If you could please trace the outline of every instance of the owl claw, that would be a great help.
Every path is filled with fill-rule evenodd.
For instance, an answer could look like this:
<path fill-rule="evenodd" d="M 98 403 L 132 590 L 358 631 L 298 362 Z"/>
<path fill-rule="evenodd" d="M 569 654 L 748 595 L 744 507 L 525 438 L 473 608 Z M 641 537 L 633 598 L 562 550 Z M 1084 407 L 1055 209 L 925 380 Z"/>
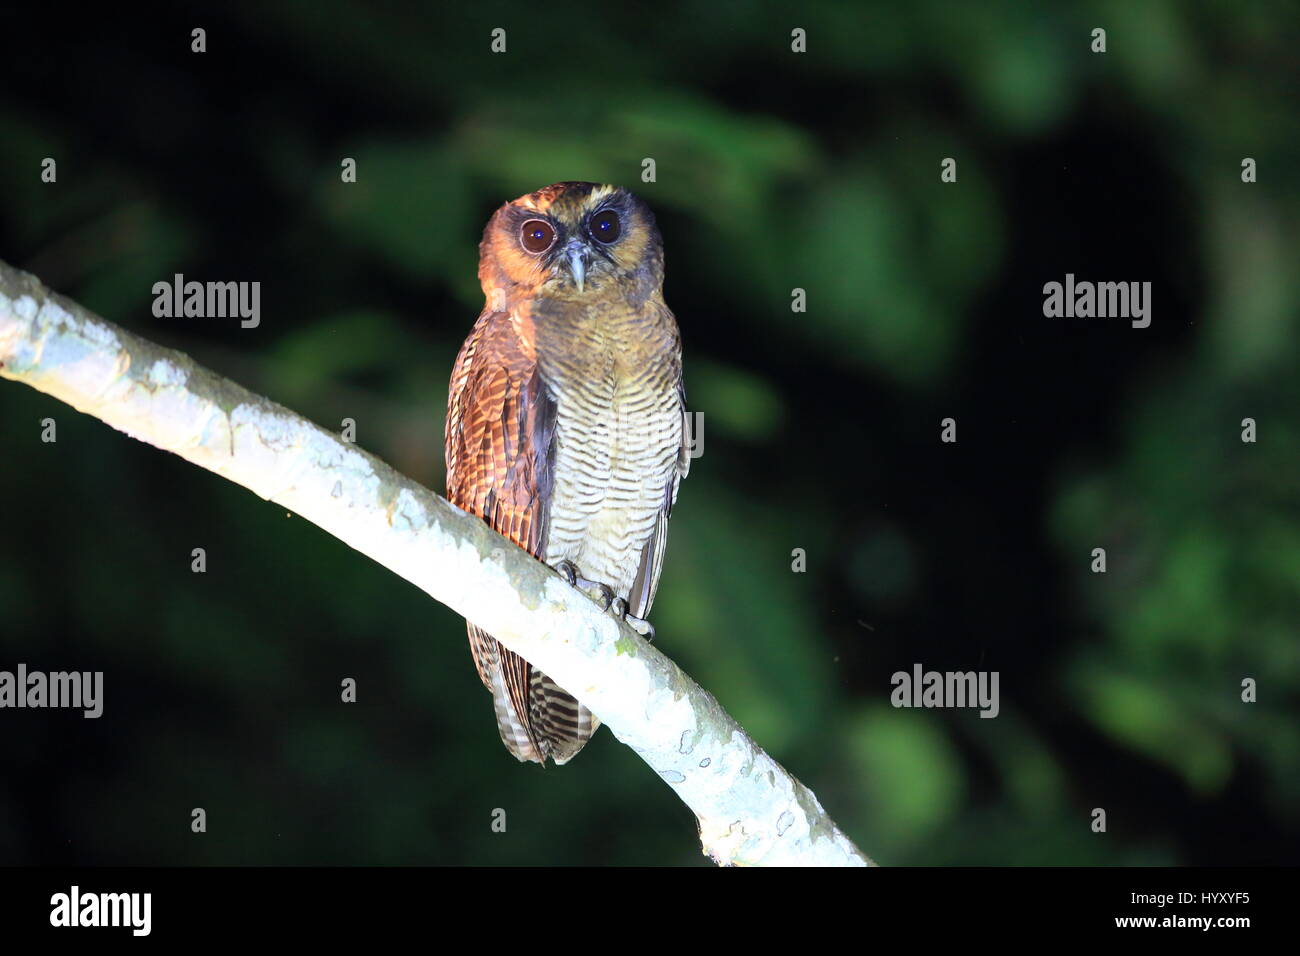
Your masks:
<path fill-rule="evenodd" d="M 575 587 L 577 586 L 578 573 L 576 565 L 570 559 L 563 559 L 552 567 L 564 577 L 569 585 Z"/>
<path fill-rule="evenodd" d="M 615 596 L 611 588 L 603 583 L 595 582 L 581 576 L 575 564 L 570 559 L 563 559 L 555 566 L 555 570 L 564 576 L 569 585 L 581 591 L 597 604 L 604 610 L 608 611 L 615 602 Z"/>
<path fill-rule="evenodd" d="M 647 620 L 635 617 L 629 614 L 629 606 L 626 600 L 618 598 L 610 609 L 611 613 L 625 621 L 629 626 L 649 642 L 653 642 L 655 635 L 655 629 Z"/>
<path fill-rule="evenodd" d="M 623 619 L 631 627 L 649 643 L 653 643 L 656 633 L 654 626 L 647 620 L 634 617 L 626 614 Z"/>

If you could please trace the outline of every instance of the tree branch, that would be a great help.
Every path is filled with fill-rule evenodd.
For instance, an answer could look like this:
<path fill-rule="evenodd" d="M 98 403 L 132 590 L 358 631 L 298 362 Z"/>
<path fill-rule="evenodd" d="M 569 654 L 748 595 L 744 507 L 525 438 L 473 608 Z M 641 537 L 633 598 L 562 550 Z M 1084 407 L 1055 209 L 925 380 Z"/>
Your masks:
<path fill-rule="evenodd" d="M 139 338 L 44 288 L 36 278 L 0 263 L 0 376 L 28 384 L 139 439 L 225 477 L 311 521 L 477 624 L 571 691 L 652 768 L 697 815 L 703 849 L 718 863 L 757 865 L 871 865 L 827 815 L 813 794 L 758 747 L 720 705 L 665 656 L 513 543 L 372 456 L 275 403 L 199 366 L 186 356 Z"/>

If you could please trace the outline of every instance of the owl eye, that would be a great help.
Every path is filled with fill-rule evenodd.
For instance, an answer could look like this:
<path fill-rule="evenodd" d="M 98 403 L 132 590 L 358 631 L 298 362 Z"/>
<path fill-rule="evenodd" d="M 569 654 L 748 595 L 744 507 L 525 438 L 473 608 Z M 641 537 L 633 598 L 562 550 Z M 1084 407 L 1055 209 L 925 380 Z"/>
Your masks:
<path fill-rule="evenodd" d="M 600 242 L 608 244 L 617 240 L 621 232 L 621 226 L 619 216 L 615 211 L 607 209 L 598 213 L 590 219 L 589 228 L 592 236 Z"/>
<path fill-rule="evenodd" d="M 556 232 L 553 226 L 544 220 L 532 219 L 523 223 L 520 233 L 520 243 L 526 251 L 533 254 L 541 254 L 550 249 L 556 240 Z"/>

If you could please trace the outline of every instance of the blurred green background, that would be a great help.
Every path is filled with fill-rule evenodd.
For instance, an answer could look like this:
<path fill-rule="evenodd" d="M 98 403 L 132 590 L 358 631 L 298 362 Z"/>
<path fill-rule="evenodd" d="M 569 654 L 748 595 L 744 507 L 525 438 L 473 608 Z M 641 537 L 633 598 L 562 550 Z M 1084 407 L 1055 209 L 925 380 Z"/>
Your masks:
<path fill-rule="evenodd" d="M 806 784 L 863 849 L 884 864 L 1214 864 L 1300 861 L 1300 446 L 1297 67 L 1295 7 L 1197 2 L 815 4 L 661 3 L 651 8 L 483 3 L 448 11 L 390 3 L 178 5 L 133 21 L 117 10 L 37 21 L 15 11 L 0 18 L 0 256 L 96 311 L 334 429 L 355 418 L 358 443 L 441 492 L 443 415 L 451 360 L 483 303 L 475 274 L 480 230 L 497 204 L 559 179 L 610 181 L 633 187 L 657 212 L 667 255 L 666 297 L 683 327 L 689 407 L 705 416 L 704 452 L 681 489 L 654 619 L 661 646 Z M 55 711 L 0 712 L 0 863 L 702 864 L 690 811 L 607 731 L 561 770 L 519 765 L 502 749 L 457 616 L 297 517 L 20 385 L 0 383 L 0 668 L 104 670 L 106 715 L 97 722 Z M 891 708 L 890 674 L 913 667 L 999 670 L 1002 714 Z M 263 322 L 153 318 L 151 285 L 178 272 L 191 279 L 261 281 Z M 1070 272 L 1082 279 L 1153 282 L 1153 323 L 1042 317 L 1042 286 Z M 958 444 L 939 443 L 940 419 L 957 418 Z M 209 833 L 190 834 L 190 809 L 207 809 Z M 343 677 L 359 681 L 359 703 L 338 702 Z M 958 159 L 958 183 L 940 183 L 942 158 Z M 191 548 L 207 549 L 208 573 L 190 573 Z M 1259 703 L 1239 701 L 1244 677 L 1259 681 Z M 507 53 L 488 52 L 493 27 L 507 29 Z M 340 183 L 342 158 L 357 159 L 358 183 Z M 58 420 L 57 444 L 39 441 L 44 416 Z M 39 182 L 45 156 L 58 160 L 57 184 Z M 1107 809 L 1108 833 L 1090 832 L 1092 808 Z M 1089 572 L 1094 547 L 1107 549 L 1108 573 Z M 207 53 L 189 52 L 194 26 L 207 29 Z M 1090 53 L 1092 28 L 1107 29 L 1107 53 Z M 1258 183 L 1241 182 L 1242 157 L 1258 161 Z M 808 53 L 790 52 L 792 28 L 807 30 Z M 1257 419 L 1258 443 L 1240 441 L 1242 418 Z M 792 288 L 807 290 L 807 313 L 790 312 Z M 639 181 L 644 157 L 656 159 L 656 182 Z M 791 572 L 794 548 L 807 549 L 807 572 Z M 491 832 L 493 809 L 507 811 L 507 833 Z"/>

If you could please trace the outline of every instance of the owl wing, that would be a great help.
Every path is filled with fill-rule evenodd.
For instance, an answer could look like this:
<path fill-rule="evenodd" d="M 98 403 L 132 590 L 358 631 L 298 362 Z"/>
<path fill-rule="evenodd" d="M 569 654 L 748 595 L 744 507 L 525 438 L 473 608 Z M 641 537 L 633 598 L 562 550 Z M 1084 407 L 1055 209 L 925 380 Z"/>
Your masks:
<path fill-rule="evenodd" d="M 553 471 L 556 405 L 540 376 L 532 346 L 521 338 L 507 313 L 484 312 L 459 352 L 451 380 L 445 435 L 448 499 L 463 510 L 482 517 L 491 527 L 538 558 L 544 554 Z M 481 680 L 492 693 L 503 742 L 519 759 L 541 761 L 544 751 L 530 717 L 530 664 L 471 623 L 468 628 L 472 654 Z"/>

